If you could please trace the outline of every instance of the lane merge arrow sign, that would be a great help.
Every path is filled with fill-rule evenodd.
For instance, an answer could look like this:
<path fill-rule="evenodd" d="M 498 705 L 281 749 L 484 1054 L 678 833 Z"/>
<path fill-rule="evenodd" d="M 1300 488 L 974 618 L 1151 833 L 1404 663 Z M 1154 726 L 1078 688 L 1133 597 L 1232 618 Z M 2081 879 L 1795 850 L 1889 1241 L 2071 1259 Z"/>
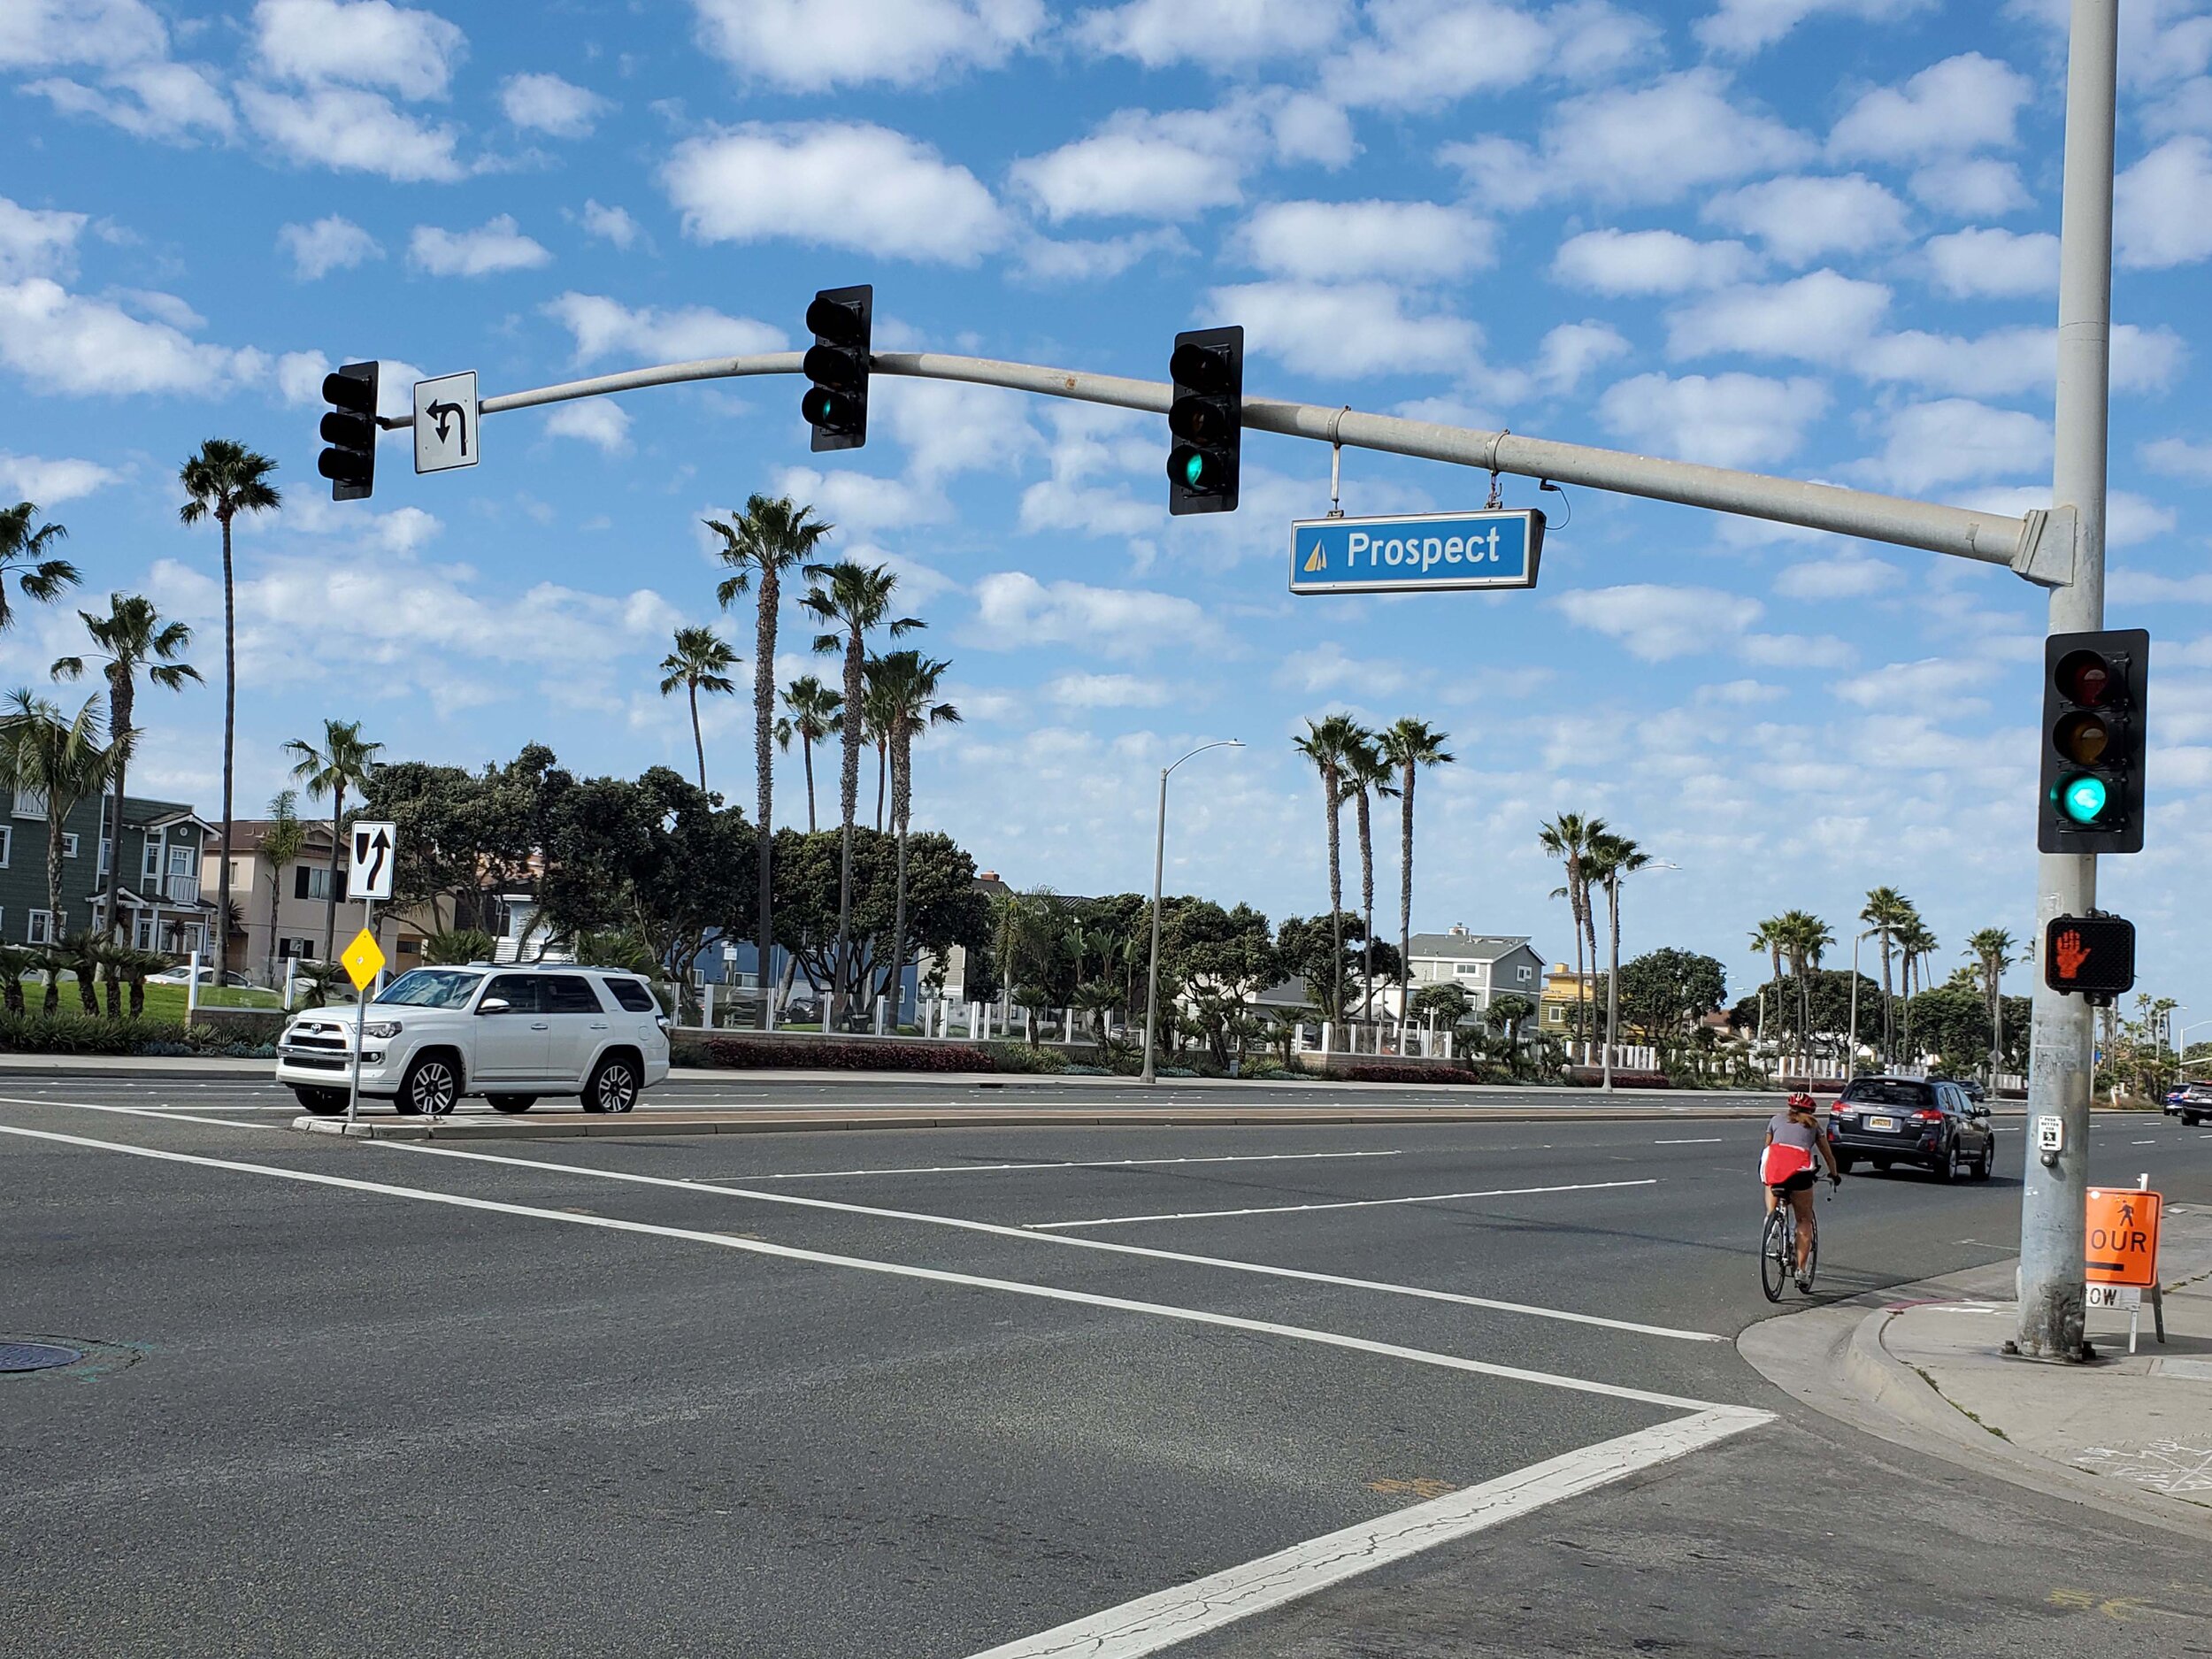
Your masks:
<path fill-rule="evenodd" d="M 1290 588 L 1294 594 L 1384 592 L 1535 587 L 1546 520 L 1540 511 L 1532 509 L 1305 520 L 1292 523 Z"/>
<path fill-rule="evenodd" d="M 350 856 L 347 896 L 350 899 L 388 901 L 392 896 L 396 850 L 396 826 L 390 822 L 356 821 L 350 827 Z"/>

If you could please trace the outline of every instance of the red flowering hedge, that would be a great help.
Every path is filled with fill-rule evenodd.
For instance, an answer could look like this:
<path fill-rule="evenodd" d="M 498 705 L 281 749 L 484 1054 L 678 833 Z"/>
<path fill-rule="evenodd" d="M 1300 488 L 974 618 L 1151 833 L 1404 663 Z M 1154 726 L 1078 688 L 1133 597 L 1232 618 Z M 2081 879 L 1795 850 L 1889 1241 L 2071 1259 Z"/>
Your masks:
<path fill-rule="evenodd" d="M 1348 1064 L 1328 1073 L 1347 1081 L 1402 1084 L 1469 1084 L 1482 1080 L 1479 1072 L 1459 1067 L 1416 1063 L 1395 1063 L 1386 1060 L 1371 1060 Z"/>
<path fill-rule="evenodd" d="M 988 1054 L 981 1047 L 932 1041 L 902 1041 L 894 1039 L 848 1040 L 834 1038 L 805 1038 L 781 1041 L 735 1035 L 677 1036 L 671 1057 L 675 1065 L 721 1069 L 805 1069 L 938 1072 L 991 1071 L 995 1069 Z"/>

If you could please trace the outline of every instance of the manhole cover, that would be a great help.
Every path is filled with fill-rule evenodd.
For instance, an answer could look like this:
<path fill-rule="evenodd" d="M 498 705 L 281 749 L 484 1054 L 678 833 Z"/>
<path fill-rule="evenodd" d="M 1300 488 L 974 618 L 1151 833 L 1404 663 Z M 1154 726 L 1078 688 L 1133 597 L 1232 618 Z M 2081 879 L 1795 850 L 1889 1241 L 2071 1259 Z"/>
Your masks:
<path fill-rule="evenodd" d="M 68 1365 L 84 1357 L 80 1350 L 58 1345 L 32 1342 L 0 1342 L 0 1373 L 28 1371 Z"/>

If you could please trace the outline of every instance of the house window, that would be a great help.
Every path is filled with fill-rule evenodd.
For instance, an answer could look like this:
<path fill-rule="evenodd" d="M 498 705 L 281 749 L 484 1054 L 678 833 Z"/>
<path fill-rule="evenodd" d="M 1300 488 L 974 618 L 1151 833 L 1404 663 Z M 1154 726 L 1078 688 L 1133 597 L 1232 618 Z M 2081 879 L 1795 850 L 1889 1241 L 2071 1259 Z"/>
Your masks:
<path fill-rule="evenodd" d="M 295 868 L 295 897 L 303 900 L 326 901 L 331 895 L 333 873 L 327 867 L 302 864 Z M 338 878 L 336 895 L 342 902 L 346 896 L 343 876 L 342 872 Z"/>
<path fill-rule="evenodd" d="M 13 791 L 13 816 L 19 818 L 42 819 L 47 816 L 47 803 L 45 795 L 42 792 L 27 788 L 19 787 Z"/>
<path fill-rule="evenodd" d="M 1481 964 L 1471 963 L 1461 963 L 1455 965 L 1455 973 L 1460 977 L 1479 977 L 1483 970 Z"/>
<path fill-rule="evenodd" d="M 135 918 L 134 935 L 135 947 L 141 950 L 152 949 L 153 941 L 153 926 L 150 916 L 141 912 Z"/>
<path fill-rule="evenodd" d="M 103 835 L 99 844 L 98 876 L 104 879 L 109 874 L 113 845 L 111 837 Z"/>
<path fill-rule="evenodd" d="M 0 826 L 0 868 L 7 868 L 12 854 L 12 827 Z"/>
<path fill-rule="evenodd" d="M 63 836 L 63 855 L 65 859 L 73 859 L 79 856 L 79 835 L 74 833 L 65 833 Z"/>
<path fill-rule="evenodd" d="M 53 943 L 56 936 L 52 930 L 53 915 L 45 910 L 34 910 L 28 912 L 27 938 L 28 942 L 35 945 Z M 61 913 L 60 921 L 63 930 L 66 929 L 66 910 Z"/>
<path fill-rule="evenodd" d="M 144 844 L 142 871 L 142 879 L 149 880 L 159 880 L 162 865 L 162 843 L 157 840 L 150 840 Z"/>
<path fill-rule="evenodd" d="M 1545 1010 L 1547 1023 L 1556 1025 L 1564 1024 L 1564 1009 L 1555 1003 Z"/>
<path fill-rule="evenodd" d="M 185 846 L 177 846 L 168 849 L 168 869 L 171 878 L 188 878 L 194 873 L 194 861 L 192 849 Z"/>
<path fill-rule="evenodd" d="M 1523 984 L 1527 984 L 1532 979 L 1532 969 L 1528 966 L 1523 965 L 1517 968 L 1517 979 Z"/>

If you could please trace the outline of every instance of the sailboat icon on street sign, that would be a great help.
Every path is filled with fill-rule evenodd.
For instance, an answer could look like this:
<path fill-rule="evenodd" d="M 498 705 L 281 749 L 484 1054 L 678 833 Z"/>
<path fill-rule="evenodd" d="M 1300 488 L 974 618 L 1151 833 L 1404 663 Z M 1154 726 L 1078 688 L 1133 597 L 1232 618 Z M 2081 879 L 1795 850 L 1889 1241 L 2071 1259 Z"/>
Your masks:
<path fill-rule="evenodd" d="M 1302 567 L 1305 573 L 1317 573 L 1325 572 L 1326 568 L 1325 552 L 1321 540 L 1317 537 L 1313 543 Z"/>

